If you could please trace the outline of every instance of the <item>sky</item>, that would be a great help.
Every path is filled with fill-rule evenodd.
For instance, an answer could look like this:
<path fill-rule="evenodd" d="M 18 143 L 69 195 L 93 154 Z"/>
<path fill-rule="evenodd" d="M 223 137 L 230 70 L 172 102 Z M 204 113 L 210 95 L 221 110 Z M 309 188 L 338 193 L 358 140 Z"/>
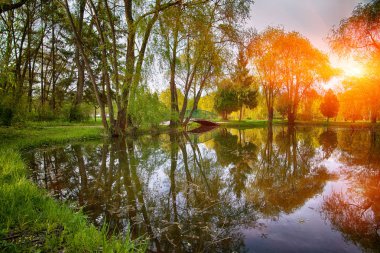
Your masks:
<path fill-rule="evenodd" d="M 251 17 L 247 24 L 248 26 L 256 28 L 260 32 L 268 26 L 274 26 L 281 25 L 288 31 L 295 31 L 299 32 L 311 40 L 314 46 L 328 53 L 329 47 L 326 38 L 333 26 L 338 26 L 341 19 L 351 16 L 352 11 L 357 4 L 361 2 L 364 3 L 369 1 L 367 0 L 255 0 L 255 2 L 251 8 Z"/>

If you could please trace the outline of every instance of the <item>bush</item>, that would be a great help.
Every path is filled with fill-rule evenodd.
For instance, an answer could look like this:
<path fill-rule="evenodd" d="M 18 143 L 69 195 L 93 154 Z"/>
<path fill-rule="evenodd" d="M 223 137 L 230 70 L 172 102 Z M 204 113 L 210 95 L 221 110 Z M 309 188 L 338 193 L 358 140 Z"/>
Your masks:
<path fill-rule="evenodd" d="M 89 120 L 92 109 L 91 105 L 86 104 L 82 103 L 84 104 L 75 105 L 71 104 L 67 104 L 63 106 L 62 115 L 63 119 L 68 121 L 71 122 L 79 122 Z"/>
<path fill-rule="evenodd" d="M 135 99 L 131 105 L 130 109 L 130 113 L 132 118 L 133 124 L 136 127 L 158 127 L 160 123 L 169 119 L 170 119 L 170 112 L 167 108 L 159 99 L 157 93 L 151 93 L 146 87 L 141 87 L 137 90 Z"/>
<path fill-rule="evenodd" d="M 37 108 L 36 113 L 36 119 L 39 121 L 51 121 L 57 119 L 57 115 L 56 112 L 53 111 L 48 104 L 44 104 L 46 105 L 41 105 Z"/>
<path fill-rule="evenodd" d="M 0 107 L 0 125 L 10 126 L 11 125 L 14 114 L 13 110 L 9 108 L 5 107 L 5 108 Z"/>

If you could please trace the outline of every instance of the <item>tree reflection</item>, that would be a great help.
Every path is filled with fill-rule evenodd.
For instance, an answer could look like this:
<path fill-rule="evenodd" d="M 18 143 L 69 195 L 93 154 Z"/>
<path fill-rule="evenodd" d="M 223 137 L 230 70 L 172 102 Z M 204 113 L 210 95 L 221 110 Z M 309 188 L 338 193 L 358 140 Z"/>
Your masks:
<path fill-rule="evenodd" d="M 324 199 L 322 208 L 324 216 L 331 222 L 335 229 L 341 231 L 346 239 L 351 241 L 360 246 L 365 250 L 371 252 L 379 252 L 380 246 L 380 166 L 380 142 L 377 132 L 363 130 L 354 132 L 345 131 L 340 133 L 340 137 L 339 146 L 341 150 L 341 154 L 340 159 L 345 166 L 342 170 L 342 177 L 346 178 L 348 183 L 348 189 L 344 193 L 336 190 L 329 196 Z"/>
<path fill-rule="evenodd" d="M 271 153 L 268 153 L 268 149 L 262 153 L 264 163 L 259 164 L 254 181 L 252 181 L 250 198 L 257 203 L 260 203 L 260 211 L 266 216 L 272 217 L 277 216 L 281 213 L 290 213 L 303 205 L 306 201 L 322 191 L 326 181 L 331 178 L 325 167 L 319 165 L 312 139 L 312 135 L 298 135 L 296 128 L 289 128 L 285 131 L 280 131 L 275 138 L 275 144 L 270 143 L 271 139 L 268 137 L 266 146 L 270 147 Z"/>
<path fill-rule="evenodd" d="M 337 148 L 338 143 L 337 136 L 336 132 L 333 131 L 329 129 L 328 129 L 319 135 L 319 144 L 320 144 L 324 154 L 323 157 L 324 159 L 328 159 L 336 148 Z"/>
<path fill-rule="evenodd" d="M 248 135 L 245 130 L 238 130 L 238 135 L 234 135 L 227 131 L 227 129 L 223 129 L 219 135 L 215 136 L 214 140 L 215 144 L 215 149 L 217 156 L 218 162 L 223 166 L 230 166 L 229 172 L 231 176 L 230 181 L 230 185 L 237 198 L 241 198 L 242 192 L 245 191 L 246 185 L 248 178 L 252 171 L 255 164 L 256 164 L 257 158 L 258 147 L 252 142 L 247 140 Z"/>
<path fill-rule="evenodd" d="M 309 199 L 322 191 L 327 180 L 331 178 L 325 167 L 319 166 L 320 159 L 316 153 L 312 138 L 313 134 L 298 135 L 295 128 L 280 129 L 275 133 L 271 127 L 265 129 L 266 137 L 264 140 L 256 139 L 253 137 L 248 139 L 258 142 L 259 146 L 253 143 L 241 142 L 241 136 L 249 137 L 249 135 L 259 135 L 257 131 L 264 131 L 260 129 L 254 130 L 244 130 L 244 134 L 233 135 L 226 130 L 222 131 L 219 137 L 215 137 L 215 150 L 217 154 L 218 160 L 224 166 L 231 166 L 230 172 L 233 188 L 236 195 L 240 197 L 242 191 L 244 191 L 245 198 L 252 202 L 264 217 L 277 217 L 281 212 L 290 213 L 301 206 Z"/>
<path fill-rule="evenodd" d="M 124 232 L 129 226 L 133 239 L 146 234 L 151 240 L 151 250 L 155 252 L 182 251 L 193 251 L 220 252 L 244 249 L 243 237 L 238 228 L 244 225 L 254 225 L 257 217 L 253 206 L 243 201 L 239 201 L 226 189 L 228 185 L 223 178 L 223 168 L 217 165 L 213 155 L 207 155 L 204 144 L 195 144 L 187 134 L 174 134 L 164 135 L 155 139 L 151 137 L 143 137 L 136 139 L 118 139 L 105 144 L 71 145 L 50 150 L 37 151 L 29 156 L 35 180 L 62 200 L 77 201 L 98 227 L 106 222 L 112 231 Z"/>

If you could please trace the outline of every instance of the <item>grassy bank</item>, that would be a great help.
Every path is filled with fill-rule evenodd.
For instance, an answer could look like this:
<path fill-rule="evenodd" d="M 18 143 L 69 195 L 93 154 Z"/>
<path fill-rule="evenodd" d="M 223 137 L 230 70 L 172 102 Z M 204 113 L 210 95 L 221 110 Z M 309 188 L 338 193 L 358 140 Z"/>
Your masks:
<path fill-rule="evenodd" d="M 106 228 L 99 230 L 88 222 L 87 218 L 80 212 L 76 212 L 63 203 L 59 203 L 49 196 L 46 191 L 39 188 L 27 178 L 27 170 L 19 151 L 43 145 L 49 145 L 81 140 L 102 138 L 102 128 L 98 127 L 78 126 L 58 126 L 56 127 L 30 127 L 25 129 L 7 128 L 0 128 L 0 248 L 0 252 L 120 252 L 144 252 L 145 244 L 130 240 L 128 236 L 124 238 L 113 236 L 106 236 L 109 234 Z"/>

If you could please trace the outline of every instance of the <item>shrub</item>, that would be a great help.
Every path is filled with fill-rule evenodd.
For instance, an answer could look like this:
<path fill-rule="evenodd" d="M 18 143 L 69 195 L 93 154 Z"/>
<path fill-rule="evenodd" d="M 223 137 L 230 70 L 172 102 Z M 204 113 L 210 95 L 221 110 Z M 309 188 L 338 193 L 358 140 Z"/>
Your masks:
<path fill-rule="evenodd" d="M 160 123 L 170 118 L 170 112 L 167 108 L 159 99 L 157 93 L 151 93 L 148 89 L 144 87 L 139 87 L 134 100 L 130 107 L 130 112 L 134 126 L 139 127 L 158 127 Z"/>
<path fill-rule="evenodd" d="M 10 126 L 11 125 L 14 114 L 13 110 L 9 108 L 5 107 L 0 107 L 0 125 Z"/>
<path fill-rule="evenodd" d="M 64 105 L 61 113 L 64 120 L 66 120 L 70 122 L 77 122 L 89 120 L 92 109 L 90 105 L 86 104 L 83 104 L 85 103 L 77 105 L 69 104 Z"/>

